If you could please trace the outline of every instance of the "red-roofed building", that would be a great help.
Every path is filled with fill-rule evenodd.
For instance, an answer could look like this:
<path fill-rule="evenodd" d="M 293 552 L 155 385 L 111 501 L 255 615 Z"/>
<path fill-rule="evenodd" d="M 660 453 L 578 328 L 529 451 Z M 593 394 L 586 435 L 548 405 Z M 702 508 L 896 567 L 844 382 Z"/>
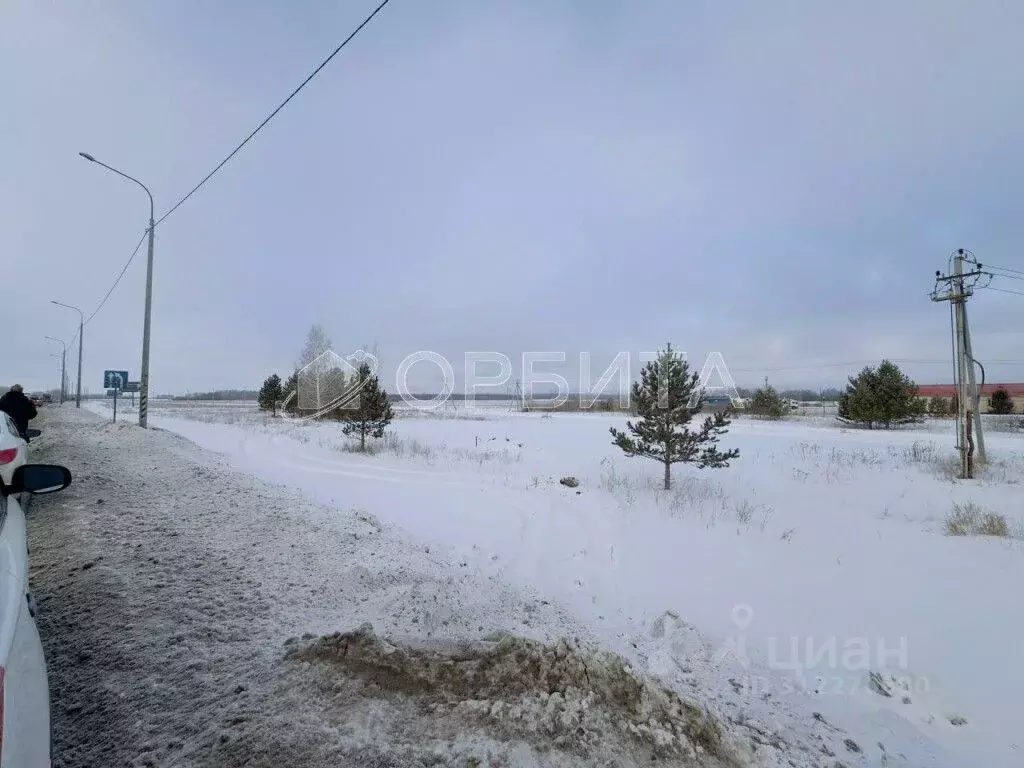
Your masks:
<path fill-rule="evenodd" d="M 1005 389 L 1014 404 L 1014 413 L 1024 413 L 1024 383 L 987 383 L 981 387 L 982 409 L 987 410 L 987 400 L 997 389 Z M 930 398 L 934 397 L 951 398 L 957 393 L 953 384 L 926 384 L 918 386 L 919 396 L 923 398 Z"/>

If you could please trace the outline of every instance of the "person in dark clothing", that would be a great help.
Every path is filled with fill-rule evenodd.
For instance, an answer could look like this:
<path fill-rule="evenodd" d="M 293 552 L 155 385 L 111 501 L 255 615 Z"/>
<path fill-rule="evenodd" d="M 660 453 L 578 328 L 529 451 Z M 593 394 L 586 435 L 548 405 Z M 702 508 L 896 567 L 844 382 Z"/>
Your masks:
<path fill-rule="evenodd" d="M 0 398 L 0 410 L 8 414 L 24 439 L 28 440 L 27 431 L 29 421 L 37 416 L 37 410 L 33 403 L 24 393 L 21 384 L 16 384 Z"/>

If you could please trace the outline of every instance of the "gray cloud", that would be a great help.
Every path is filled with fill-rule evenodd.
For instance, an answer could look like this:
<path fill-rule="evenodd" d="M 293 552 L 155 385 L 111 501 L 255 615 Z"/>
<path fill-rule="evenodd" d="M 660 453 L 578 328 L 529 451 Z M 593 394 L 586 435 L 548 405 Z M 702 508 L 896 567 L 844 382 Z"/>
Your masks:
<path fill-rule="evenodd" d="M 620 349 L 638 353 L 670 339 L 694 360 L 721 350 L 740 382 L 841 383 L 847 371 L 828 364 L 893 358 L 942 362 L 949 356 L 948 309 L 927 300 L 932 275 L 954 247 L 970 247 L 982 260 L 1022 269 L 1019 136 L 1024 122 L 1024 70 L 1016 41 L 1024 7 L 1006 2 L 731 3 L 414 3 L 397 0 L 214 180 L 157 230 L 152 385 L 161 392 L 253 385 L 270 371 L 289 369 L 310 323 L 323 322 L 340 348 L 377 342 L 392 368 L 407 352 L 433 348 L 459 364 L 466 349 L 495 349 L 517 359 L 524 349 L 591 350 L 600 369 Z M 145 228 L 146 200 L 140 191 L 76 157 L 82 149 L 145 180 L 164 211 L 250 130 L 370 9 L 312 3 L 41 4 L 14 0 L 0 19 L 0 82 L 10 108 L 0 113 L 4 185 L 0 190 L 0 243 L 7 289 L 0 313 L 6 333 L 4 372 L 33 387 L 56 382 L 48 335 L 72 337 L 74 314 L 47 304 L 51 297 L 93 310 Z M 139 368 L 144 262 L 140 257 L 86 332 L 85 383 L 96 390 L 104 367 Z M 984 360 L 1016 360 L 1024 296 L 981 291 L 971 305 L 976 354 Z M 949 365 L 906 364 L 921 382 L 949 378 Z M 1024 365 L 993 365 L 989 377 L 1021 381 Z M 1002 279 L 993 285 L 1024 291 L 1024 282 Z"/>

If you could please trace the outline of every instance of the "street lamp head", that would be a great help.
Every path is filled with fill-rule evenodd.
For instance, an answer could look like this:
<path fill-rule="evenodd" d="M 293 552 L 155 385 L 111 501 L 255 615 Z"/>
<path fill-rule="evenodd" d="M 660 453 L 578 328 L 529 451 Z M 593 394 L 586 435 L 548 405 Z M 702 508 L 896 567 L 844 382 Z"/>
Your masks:
<path fill-rule="evenodd" d="M 92 162 L 96 162 L 95 158 L 91 155 L 87 153 L 83 152 L 79 152 L 79 155 L 88 160 Z"/>

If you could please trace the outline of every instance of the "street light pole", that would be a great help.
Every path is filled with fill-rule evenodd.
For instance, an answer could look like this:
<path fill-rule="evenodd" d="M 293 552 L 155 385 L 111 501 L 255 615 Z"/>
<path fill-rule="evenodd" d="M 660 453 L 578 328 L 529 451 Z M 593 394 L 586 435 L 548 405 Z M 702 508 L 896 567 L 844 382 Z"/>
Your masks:
<path fill-rule="evenodd" d="M 79 337 L 78 364 L 76 396 L 76 408 L 80 408 L 81 402 L 82 361 L 83 340 L 84 328 L 84 316 L 82 312 L 79 308 L 56 301 L 51 301 L 53 304 L 74 310 L 79 313 L 80 318 Z"/>
<path fill-rule="evenodd" d="M 67 345 L 63 340 L 53 337 L 47 336 L 45 338 L 61 343 L 63 348 L 61 357 L 62 361 L 60 392 L 60 403 L 62 406 L 65 401 L 66 365 L 66 357 Z"/>
<path fill-rule="evenodd" d="M 153 197 L 149 189 L 141 181 L 96 159 L 88 153 L 80 152 L 80 156 L 140 186 L 146 193 L 149 199 L 150 207 L 150 214 L 148 232 L 148 248 L 143 337 L 142 357 L 140 379 L 139 404 L 139 427 L 147 428 L 149 377 L 150 338 L 152 299 L 152 281 L 154 254 L 155 212 Z"/>

